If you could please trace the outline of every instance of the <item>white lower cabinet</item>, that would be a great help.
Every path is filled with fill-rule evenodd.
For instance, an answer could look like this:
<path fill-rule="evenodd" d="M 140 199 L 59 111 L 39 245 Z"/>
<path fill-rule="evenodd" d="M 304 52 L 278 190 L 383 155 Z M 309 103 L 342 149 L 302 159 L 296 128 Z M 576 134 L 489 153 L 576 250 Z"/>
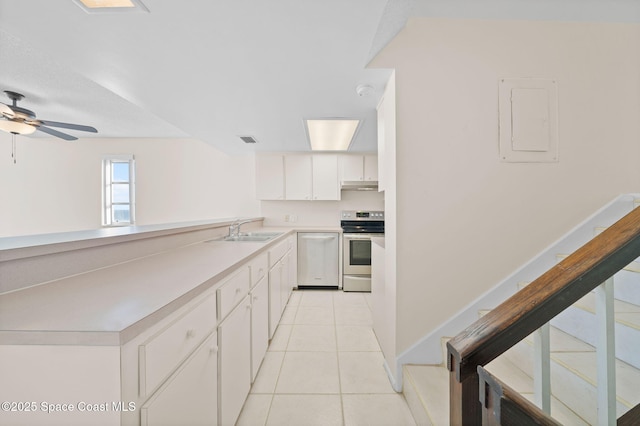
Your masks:
<path fill-rule="evenodd" d="M 268 279 L 263 278 L 250 292 L 251 302 L 251 382 L 255 380 L 256 376 L 267 350 L 269 342 L 269 294 Z"/>
<path fill-rule="evenodd" d="M 220 368 L 219 375 L 219 414 L 220 424 L 224 426 L 235 424 L 251 386 L 251 303 L 247 295 L 219 326 L 218 331 L 219 355 L 219 364 Z"/>
<path fill-rule="evenodd" d="M 287 305 L 291 290 L 291 284 L 289 280 L 290 256 L 290 252 L 287 252 L 280 262 L 280 274 L 281 286 L 280 290 L 281 296 L 281 312 L 285 312 L 284 311 Z"/>
<path fill-rule="evenodd" d="M 281 280 L 280 263 L 278 262 L 270 269 L 269 274 L 269 339 L 273 338 L 281 317 L 282 311 L 281 284 Z"/>
<path fill-rule="evenodd" d="M 170 379 L 165 382 L 160 388 L 141 408 L 141 425 L 146 426 L 179 425 L 214 425 L 218 422 L 217 403 L 217 392 L 218 360 L 217 333 L 214 332 L 195 352 Z"/>
<path fill-rule="evenodd" d="M 101 411 L 79 410 L 48 414 L 39 410 L 28 416 L 24 413 L 0 411 L 0 424 L 31 425 L 59 424 L 70 425 L 101 424 L 111 426 L 202 425 L 235 425 L 268 346 L 268 342 L 277 327 L 291 291 L 290 269 L 291 237 L 228 274 L 224 279 L 153 323 L 147 323 L 142 331 L 121 345 L 100 346 L 48 345 L 0 345 L 0 376 L 3 382 L 21 384 L 10 388 L 0 386 L 0 401 L 54 401 L 85 401 L 105 405 Z"/>

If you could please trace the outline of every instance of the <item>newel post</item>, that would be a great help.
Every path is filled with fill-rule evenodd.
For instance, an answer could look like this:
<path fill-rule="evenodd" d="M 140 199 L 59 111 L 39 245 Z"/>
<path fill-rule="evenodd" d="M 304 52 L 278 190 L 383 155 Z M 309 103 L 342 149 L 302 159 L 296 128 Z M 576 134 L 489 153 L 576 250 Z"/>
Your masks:
<path fill-rule="evenodd" d="M 450 426 L 469 426 L 482 424 L 482 412 L 479 395 L 479 375 L 475 372 L 462 376 L 460 363 L 452 353 L 452 348 L 447 344 L 448 350 L 447 363 L 450 379 L 450 390 L 449 394 L 450 406 Z"/>

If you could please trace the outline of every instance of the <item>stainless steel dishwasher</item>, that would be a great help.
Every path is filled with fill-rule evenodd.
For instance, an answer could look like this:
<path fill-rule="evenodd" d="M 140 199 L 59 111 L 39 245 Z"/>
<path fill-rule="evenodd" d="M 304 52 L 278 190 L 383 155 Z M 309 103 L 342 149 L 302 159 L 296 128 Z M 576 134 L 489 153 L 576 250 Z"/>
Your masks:
<path fill-rule="evenodd" d="M 313 232 L 298 233 L 298 277 L 298 288 L 313 287 L 338 288 L 340 283 L 339 266 L 339 233 Z"/>

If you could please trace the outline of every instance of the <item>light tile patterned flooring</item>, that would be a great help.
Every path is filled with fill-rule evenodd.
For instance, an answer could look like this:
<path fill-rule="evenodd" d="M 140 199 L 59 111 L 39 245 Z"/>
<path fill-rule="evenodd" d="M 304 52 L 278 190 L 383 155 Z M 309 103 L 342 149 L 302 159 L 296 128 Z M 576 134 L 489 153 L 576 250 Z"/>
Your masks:
<path fill-rule="evenodd" d="M 284 313 L 237 423 L 241 426 L 270 425 L 346 425 L 371 425 L 392 426 L 415 425 L 414 420 L 402 395 L 395 392 L 391 386 L 383 366 L 383 357 L 372 329 L 370 293 L 345 293 L 341 291 L 304 290 L 294 292 Z"/>

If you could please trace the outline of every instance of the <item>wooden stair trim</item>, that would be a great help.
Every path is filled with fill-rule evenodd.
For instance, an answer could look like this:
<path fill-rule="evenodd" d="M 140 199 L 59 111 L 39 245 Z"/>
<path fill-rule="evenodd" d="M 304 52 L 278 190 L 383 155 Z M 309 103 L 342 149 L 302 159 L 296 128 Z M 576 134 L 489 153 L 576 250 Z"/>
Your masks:
<path fill-rule="evenodd" d="M 479 393 L 483 414 L 483 424 L 497 424 L 507 426 L 511 425 L 518 426 L 536 425 L 557 426 L 562 425 L 541 410 L 541 409 L 514 390 L 488 371 L 479 365 L 477 369 L 479 380 Z"/>
<path fill-rule="evenodd" d="M 451 424 L 473 424 L 482 418 L 478 396 L 478 366 L 484 366 L 556 316 L 640 256 L 640 209 L 635 209 L 625 216 L 494 309 L 461 332 L 447 343 L 447 367 L 450 373 Z"/>
<path fill-rule="evenodd" d="M 632 408 L 619 418 L 617 420 L 617 426 L 635 426 L 640 424 L 640 404 L 639 404 Z"/>

